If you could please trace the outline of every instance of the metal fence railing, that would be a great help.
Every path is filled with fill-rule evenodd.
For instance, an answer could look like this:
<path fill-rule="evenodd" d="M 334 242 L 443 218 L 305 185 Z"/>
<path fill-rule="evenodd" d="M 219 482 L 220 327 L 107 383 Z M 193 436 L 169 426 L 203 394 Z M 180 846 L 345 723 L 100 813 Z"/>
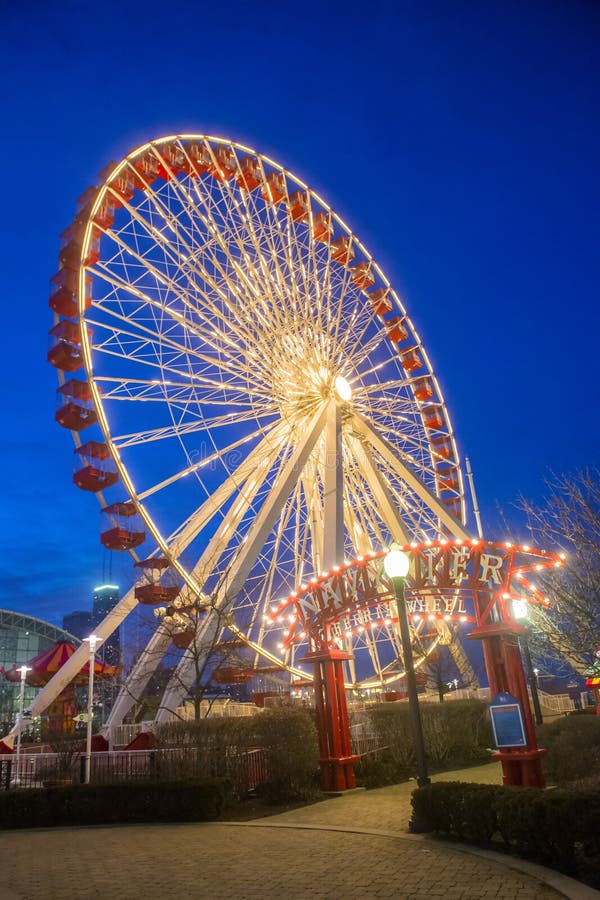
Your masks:
<path fill-rule="evenodd" d="M 205 748 L 185 747 L 174 749 L 96 752 L 91 754 L 90 782 L 94 784 L 108 784 L 138 781 L 162 781 L 219 777 L 229 777 L 240 793 L 250 791 L 267 780 L 267 753 L 259 747 L 240 752 L 233 748 Z M 52 787 L 58 784 L 75 784 L 84 782 L 85 754 L 79 751 L 72 754 L 48 753 L 0 755 L 0 790 Z"/>
<path fill-rule="evenodd" d="M 357 723 L 350 726 L 350 730 L 352 753 L 361 757 L 366 755 L 383 749 L 381 740 L 375 731 L 361 723 Z"/>
<path fill-rule="evenodd" d="M 231 718 L 248 717 L 261 714 L 263 710 L 250 703 L 245 703 L 234 701 L 211 701 L 203 700 L 200 705 L 200 718 Z M 154 732 L 158 725 L 153 721 L 142 721 L 134 724 L 130 723 L 114 725 L 110 728 L 106 727 L 103 733 L 109 740 L 110 745 L 114 748 L 124 748 L 133 741 L 140 732 Z M 195 713 L 192 703 L 187 702 L 177 709 L 177 719 L 184 721 L 194 721 Z"/>
<path fill-rule="evenodd" d="M 542 707 L 552 713 L 559 714 L 573 711 L 576 707 L 575 702 L 570 698 L 568 694 L 550 694 L 538 689 L 538 696 Z M 585 694 L 580 694 L 583 701 L 582 705 L 585 705 Z"/>

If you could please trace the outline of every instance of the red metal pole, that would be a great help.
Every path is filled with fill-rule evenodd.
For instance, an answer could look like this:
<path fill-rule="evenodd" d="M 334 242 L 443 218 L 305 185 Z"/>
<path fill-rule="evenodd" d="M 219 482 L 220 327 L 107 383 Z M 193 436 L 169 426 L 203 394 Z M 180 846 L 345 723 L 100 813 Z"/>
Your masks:
<path fill-rule="evenodd" d="M 319 739 L 321 774 L 321 790 L 326 791 L 339 792 L 355 787 L 354 763 L 359 760 L 359 756 L 351 754 L 351 740 L 343 674 L 343 661 L 350 658 L 349 654 L 330 649 L 309 654 L 303 658 L 302 662 L 309 662 L 313 665 L 316 713 Z"/>

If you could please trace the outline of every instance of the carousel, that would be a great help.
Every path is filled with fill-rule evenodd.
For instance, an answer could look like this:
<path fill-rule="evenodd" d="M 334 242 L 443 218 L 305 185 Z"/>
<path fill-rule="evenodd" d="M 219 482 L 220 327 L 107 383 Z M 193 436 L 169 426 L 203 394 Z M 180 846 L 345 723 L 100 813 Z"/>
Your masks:
<path fill-rule="evenodd" d="M 43 688 L 74 654 L 77 648 L 74 644 L 68 641 L 59 641 L 24 664 L 29 669 L 25 677 L 25 684 L 35 688 Z M 75 718 L 79 712 L 75 688 L 87 685 L 89 677 L 89 660 L 80 670 L 78 674 L 50 705 L 47 710 L 48 724 L 50 729 L 73 733 L 75 729 Z M 116 677 L 120 671 L 120 667 L 98 660 L 94 660 L 94 679 L 107 680 Z M 8 682 L 21 683 L 21 672 L 15 663 L 11 669 L 0 668 L 0 673 Z"/>

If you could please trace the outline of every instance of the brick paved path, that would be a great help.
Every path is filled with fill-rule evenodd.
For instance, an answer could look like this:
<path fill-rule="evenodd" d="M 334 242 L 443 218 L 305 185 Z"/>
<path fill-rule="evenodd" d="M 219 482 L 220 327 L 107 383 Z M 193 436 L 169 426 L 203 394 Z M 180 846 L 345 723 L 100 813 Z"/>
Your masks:
<path fill-rule="evenodd" d="M 0 900 L 97 900 L 170 900 L 204 898 L 216 900 L 303 900 L 315 897 L 342 900 L 385 898 L 412 900 L 441 897 L 451 900 L 494 898 L 501 900 L 547 900 L 567 895 L 582 900 L 600 895 L 571 881 L 576 892 L 558 892 L 535 876 L 511 869 L 505 862 L 462 852 L 452 845 L 406 835 L 409 796 L 414 785 L 401 785 L 369 792 L 359 791 L 293 811 L 248 823 L 145 825 L 0 832 Z M 475 770 L 478 780 L 488 780 L 482 770 Z"/>
<path fill-rule="evenodd" d="M 21 900 L 57 900 L 63 898 L 121 900 L 166 900 L 170 898 L 208 898 L 222 900 L 333 898 L 348 900 L 356 898 L 496 898 L 504 900 L 550 900 L 561 895 L 531 878 L 506 870 L 503 866 L 419 841 L 327 831 L 238 826 L 181 824 L 175 825 L 93 828 L 2 834 L 0 854 L 0 880 Z"/>

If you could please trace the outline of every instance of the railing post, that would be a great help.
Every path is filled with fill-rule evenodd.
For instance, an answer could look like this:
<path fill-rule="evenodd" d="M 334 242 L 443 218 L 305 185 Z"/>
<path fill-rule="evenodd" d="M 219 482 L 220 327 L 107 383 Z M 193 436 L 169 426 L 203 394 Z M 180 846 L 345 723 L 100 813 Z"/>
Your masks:
<path fill-rule="evenodd" d="M 12 768 L 12 760 L 10 758 L 0 762 L 0 766 L 2 767 L 0 770 L 0 775 L 4 775 L 5 785 L 5 790 L 9 790 L 10 788 Z M 0 778 L 0 785 L 2 781 L 2 778 Z"/>

